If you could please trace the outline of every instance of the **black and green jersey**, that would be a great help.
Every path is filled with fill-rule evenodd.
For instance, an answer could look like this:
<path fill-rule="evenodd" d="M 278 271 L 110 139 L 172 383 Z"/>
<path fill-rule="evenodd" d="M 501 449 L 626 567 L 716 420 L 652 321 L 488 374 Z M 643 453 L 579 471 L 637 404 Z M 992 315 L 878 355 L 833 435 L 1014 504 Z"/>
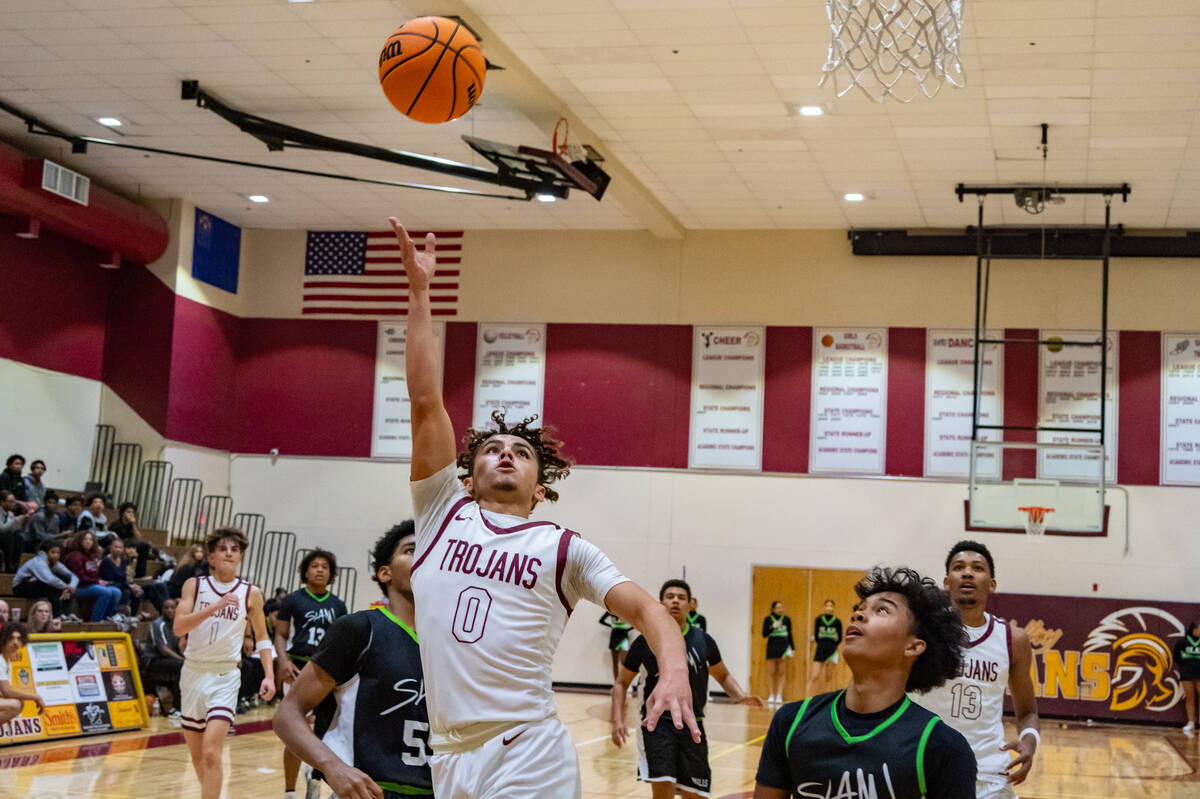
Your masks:
<path fill-rule="evenodd" d="M 286 595 L 280 602 L 277 618 L 290 624 L 289 638 L 287 650 L 289 657 L 307 661 L 320 645 L 328 628 L 336 619 L 346 615 L 348 611 L 343 601 L 329 591 L 318 597 L 305 587 Z"/>
<path fill-rule="evenodd" d="M 693 702 L 693 711 L 697 719 L 702 718 L 707 698 L 707 689 L 709 677 L 709 668 L 722 662 L 722 656 L 714 639 L 701 628 L 693 627 L 685 621 L 683 636 Z M 643 693 L 643 698 L 648 698 L 654 690 L 659 679 L 659 666 L 656 658 L 644 636 L 633 642 L 622 667 L 635 672 L 644 667 L 646 671 Z M 640 712 L 644 718 L 646 711 L 644 701 Z M 664 720 L 670 716 L 669 712 L 663 715 Z"/>
<path fill-rule="evenodd" d="M 835 652 L 842 639 L 842 626 L 840 620 L 835 616 L 828 614 L 823 614 L 814 620 L 813 637 L 816 643 L 814 655 L 814 660 L 821 662 L 828 661 Z"/>
<path fill-rule="evenodd" d="M 1173 652 L 1175 663 L 1183 680 L 1190 682 L 1200 680 L 1200 639 L 1196 639 L 1185 633 L 1175 644 Z"/>
<path fill-rule="evenodd" d="M 370 776 L 383 790 L 408 795 L 432 795 L 428 739 L 429 727 L 422 668 L 416 632 L 386 609 L 381 607 L 353 613 L 334 622 L 311 661 L 329 674 L 336 683 L 337 711 L 322 740 L 339 758 Z"/>
<path fill-rule="evenodd" d="M 867 714 L 854 713 L 845 706 L 844 690 L 784 705 L 774 716 L 763 744 L 756 781 L 764 786 L 784 790 L 798 797 L 877 797 L 885 799 L 969 799 L 975 796 L 976 764 L 974 753 L 964 737 L 932 713 L 904 697 L 884 710 Z"/>
<path fill-rule="evenodd" d="M 605 612 L 600 619 L 600 624 L 610 627 L 613 631 L 627 631 L 632 629 L 632 625 L 624 621 L 611 613 Z"/>
<path fill-rule="evenodd" d="M 699 627 L 700 629 L 707 630 L 707 618 L 698 612 L 689 612 L 687 618 L 690 625 L 694 627 Z"/>

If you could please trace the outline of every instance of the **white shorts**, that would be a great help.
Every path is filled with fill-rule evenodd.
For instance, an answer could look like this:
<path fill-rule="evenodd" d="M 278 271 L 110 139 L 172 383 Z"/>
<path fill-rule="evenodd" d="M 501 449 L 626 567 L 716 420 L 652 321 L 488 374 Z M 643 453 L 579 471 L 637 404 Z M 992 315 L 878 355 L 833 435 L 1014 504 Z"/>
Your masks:
<path fill-rule="evenodd" d="M 468 751 L 435 753 L 430 757 L 434 794 L 439 799 L 580 799 L 582 791 L 577 753 L 566 727 L 555 717 L 535 723 L 515 726 Z"/>
<path fill-rule="evenodd" d="M 976 799 L 1018 799 L 1014 789 L 1011 785 L 1004 782 L 997 782 L 981 780 L 977 780 L 976 787 Z"/>
<path fill-rule="evenodd" d="M 214 671 L 198 668 L 185 661 L 180 678 L 182 729 L 203 733 L 209 720 L 233 723 L 234 713 L 241 682 L 240 670 L 238 666 L 222 671 Z"/>

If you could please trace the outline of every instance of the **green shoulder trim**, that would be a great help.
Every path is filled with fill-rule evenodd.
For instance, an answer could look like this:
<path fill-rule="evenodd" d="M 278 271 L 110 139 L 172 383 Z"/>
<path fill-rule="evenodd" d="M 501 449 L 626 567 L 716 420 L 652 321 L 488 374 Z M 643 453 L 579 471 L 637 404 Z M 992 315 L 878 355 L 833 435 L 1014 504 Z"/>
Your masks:
<path fill-rule="evenodd" d="M 941 719 L 935 715 L 927 723 L 920 738 L 917 753 L 917 773 L 919 790 L 923 798 L 926 793 L 926 780 L 924 764 L 924 756 L 928 740 L 934 728 Z"/>
<path fill-rule="evenodd" d="M 380 606 L 376 608 L 381 612 L 389 619 L 404 630 L 414 641 L 419 643 L 417 632 L 406 624 L 392 613 L 388 608 Z"/>
<path fill-rule="evenodd" d="M 692 625 L 690 621 L 685 618 L 683 627 L 681 633 L 685 637 L 690 631 Z"/>
<path fill-rule="evenodd" d="M 318 596 L 313 593 L 304 585 L 303 589 L 312 599 L 318 602 L 323 602 L 327 600 L 331 595 L 331 591 L 327 590 L 325 594 L 321 596 Z"/>
<path fill-rule="evenodd" d="M 838 695 L 831 704 L 831 717 L 835 727 L 843 739 L 849 744 L 853 744 L 867 740 L 877 735 L 897 720 L 907 711 L 911 704 L 911 700 L 906 696 L 898 709 L 889 717 L 869 732 L 862 735 L 852 736 L 847 732 L 841 723 L 836 710 L 837 703 L 844 695 L 844 689 Z"/>
<path fill-rule="evenodd" d="M 432 796 L 433 792 L 431 789 L 421 788 L 394 783 L 385 781 L 377 782 L 378 786 L 388 792 L 406 795 Z"/>
<path fill-rule="evenodd" d="M 800 721 L 804 715 L 810 702 L 813 697 L 807 697 L 803 702 L 798 711 L 796 716 L 791 725 L 785 739 L 785 756 L 788 752 L 791 739 Z"/>

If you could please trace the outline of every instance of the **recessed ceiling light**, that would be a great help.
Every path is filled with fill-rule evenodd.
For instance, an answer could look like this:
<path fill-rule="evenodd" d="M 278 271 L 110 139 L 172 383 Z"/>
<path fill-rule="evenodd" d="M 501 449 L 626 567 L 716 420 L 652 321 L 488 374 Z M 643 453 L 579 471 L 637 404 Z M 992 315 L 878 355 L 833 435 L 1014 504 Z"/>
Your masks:
<path fill-rule="evenodd" d="M 862 193 L 846 193 L 844 196 L 844 200 L 850 202 L 862 202 L 865 198 Z"/>
<path fill-rule="evenodd" d="M 259 194 L 248 195 L 248 200 L 255 203 L 265 203 L 269 202 L 269 197 Z"/>
<path fill-rule="evenodd" d="M 122 123 L 120 119 L 113 117 L 101 117 L 96 120 L 99 124 L 109 127 L 118 127 L 122 125 Z"/>
<path fill-rule="evenodd" d="M 801 116 L 811 117 L 822 116 L 824 113 L 824 109 L 818 105 L 807 105 L 799 107 L 799 112 Z"/>
<path fill-rule="evenodd" d="M 293 3 L 306 3 L 314 1 L 312 0 L 288 0 L 288 2 Z"/>
<path fill-rule="evenodd" d="M 557 198 L 552 194 L 537 194 L 536 199 L 541 202 L 555 202 Z"/>

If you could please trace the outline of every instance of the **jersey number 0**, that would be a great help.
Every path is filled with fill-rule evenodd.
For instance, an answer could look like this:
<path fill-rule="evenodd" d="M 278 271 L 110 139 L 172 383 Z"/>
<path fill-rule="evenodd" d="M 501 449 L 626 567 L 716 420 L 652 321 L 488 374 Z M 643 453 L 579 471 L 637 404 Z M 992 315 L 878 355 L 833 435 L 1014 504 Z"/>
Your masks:
<path fill-rule="evenodd" d="M 460 593 L 453 621 L 453 634 L 460 643 L 472 644 L 480 640 L 483 635 L 492 602 L 491 594 L 485 589 L 473 586 L 465 589 Z"/>

